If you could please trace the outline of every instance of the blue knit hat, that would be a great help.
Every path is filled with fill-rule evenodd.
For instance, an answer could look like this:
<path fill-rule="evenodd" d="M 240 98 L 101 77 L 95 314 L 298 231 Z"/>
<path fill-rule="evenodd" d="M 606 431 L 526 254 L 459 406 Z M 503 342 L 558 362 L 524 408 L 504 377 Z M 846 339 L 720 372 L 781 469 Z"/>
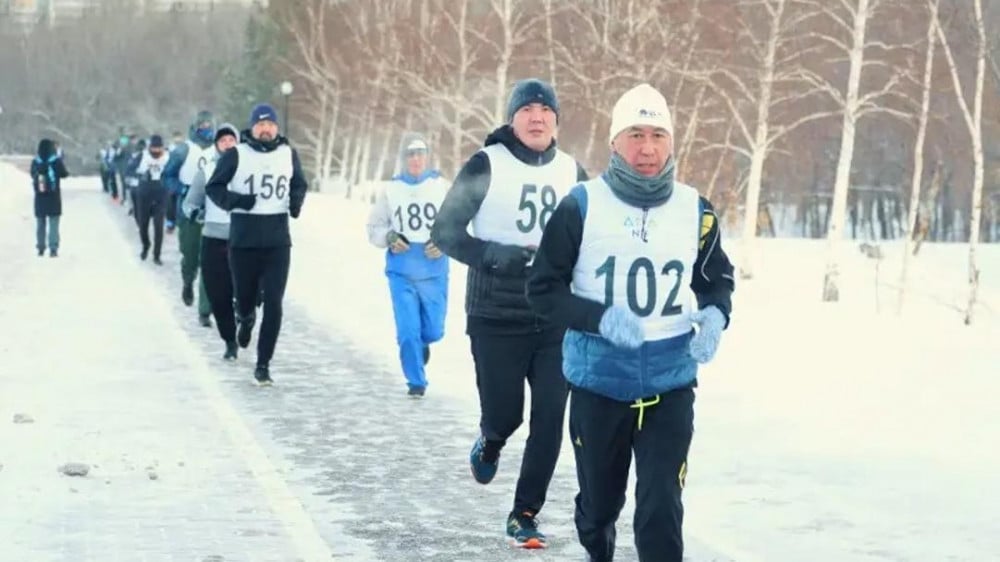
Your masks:
<path fill-rule="evenodd" d="M 559 106 L 555 92 L 551 85 L 539 79 L 532 78 L 519 81 L 513 86 L 507 105 L 507 123 L 511 122 L 515 113 L 523 107 L 533 103 L 540 103 L 552 109 L 558 120 Z"/>
<path fill-rule="evenodd" d="M 257 123 L 261 121 L 271 121 L 278 125 L 278 114 L 271 105 L 262 102 L 254 107 L 251 113 L 249 121 L 249 127 L 252 128 Z"/>

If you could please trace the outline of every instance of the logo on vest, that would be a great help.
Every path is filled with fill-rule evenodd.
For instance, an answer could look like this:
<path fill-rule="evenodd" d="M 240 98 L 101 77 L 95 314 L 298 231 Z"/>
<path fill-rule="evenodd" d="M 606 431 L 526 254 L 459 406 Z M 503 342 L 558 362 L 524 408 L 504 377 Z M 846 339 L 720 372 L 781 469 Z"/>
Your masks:
<path fill-rule="evenodd" d="M 649 231 L 657 226 L 657 222 L 654 219 L 648 218 L 648 212 L 644 211 L 642 217 L 626 216 L 622 225 L 626 231 L 628 231 L 632 238 L 638 239 L 647 244 L 648 240 Z"/>

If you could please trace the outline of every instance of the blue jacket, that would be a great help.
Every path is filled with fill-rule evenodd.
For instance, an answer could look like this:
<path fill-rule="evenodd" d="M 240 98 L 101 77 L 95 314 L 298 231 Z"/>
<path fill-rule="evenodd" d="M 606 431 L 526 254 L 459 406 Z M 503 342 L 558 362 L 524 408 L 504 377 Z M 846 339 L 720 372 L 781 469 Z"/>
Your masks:
<path fill-rule="evenodd" d="M 666 339 L 646 341 L 636 350 L 618 348 L 600 335 L 600 322 L 607 308 L 605 303 L 587 299 L 573 293 L 570 287 L 579 255 L 587 213 L 588 199 L 586 190 L 579 186 L 561 201 L 549 220 L 531 268 L 526 289 L 529 301 L 536 312 L 557 324 L 569 327 L 563 341 L 563 372 L 569 383 L 615 400 L 629 402 L 696 385 L 697 364 L 688 351 L 693 331 Z M 692 278 L 691 286 L 700 307 L 715 306 L 728 318 L 731 310 L 731 294 L 733 290 L 733 268 L 721 246 L 717 221 L 710 203 L 702 197 L 699 202 L 702 218 L 699 252 L 693 270 L 700 272 Z"/>
<path fill-rule="evenodd" d="M 617 348 L 601 336 L 568 329 L 563 342 L 563 369 L 565 378 L 571 384 L 619 401 L 631 401 L 694 385 L 697 377 L 697 364 L 687 351 L 693 332 L 672 338 L 646 342 L 637 350 Z"/>

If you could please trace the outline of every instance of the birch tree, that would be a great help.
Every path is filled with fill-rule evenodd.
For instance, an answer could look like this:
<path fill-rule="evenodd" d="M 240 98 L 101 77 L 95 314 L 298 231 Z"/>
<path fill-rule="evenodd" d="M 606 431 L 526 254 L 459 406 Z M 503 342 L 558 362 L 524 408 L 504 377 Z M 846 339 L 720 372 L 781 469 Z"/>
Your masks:
<path fill-rule="evenodd" d="M 980 273 L 977 261 L 977 249 L 979 241 L 982 210 L 982 198 L 984 179 L 984 160 L 982 106 L 986 69 L 986 53 L 987 47 L 985 25 L 981 0 L 972 0 L 974 15 L 974 31 L 977 37 L 976 68 L 972 86 L 973 94 L 972 108 L 967 101 L 967 89 L 963 86 L 956 61 L 946 33 L 941 25 L 940 18 L 935 17 L 935 32 L 941 44 L 952 79 L 954 92 L 971 140 L 973 163 L 973 176 L 968 263 L 968 299 L 966 307 L 964 321 L 969 326 L 973 321 L 977 297 Z"/>
<path fill-rule="evenodd" d="M 743 252 L 740 265 L 740 276 L 745 279 L 752 278 L 758 223 L 758 213 L 765 161 L 775 144 L 785 135 L 808 122 L 832 116 L 835 112 L 819 109 L 808 110 L 792 121 L 782 125 L 773 125 L 774 114 L 795 102 L 800 102 L 818 90 L 801 79 L 801 60 L 806 51 L 815 50 L 815 46 L 803 50 L 799 44 L 801 26 L 816 15 L 809 10 L 796 14 L 792 11 L 794 0 L 757 0 L 746 5 L 740 24 L 740 41 L 749 47 L 754 66 L 750 70 L 750 81 L 737 69 L 720 68 L 715 72 L 714 81 L 719 87 L 717 92 L 724 100 L 733 119 L 738 143 L 726 142 L 727 147 L 749 159 L 750 165 L 746 192 L 745 215 L 743 226 Z M 751 116 L 746 116 L 743 107 L 752 107 Z"/>
<path fill-rule="evenodd" d="M 918 124 L 914 150 L 913 170 L 907 227 L 905 231 L 905 242 L 899 286 L 899 292 L 897 312 L 901 312 L 904 304 L 909 268 L 916 242 L 914 235 L 919 214 L 920 200 L 924 162 L 924 148 L 929 112 L 936 40 L 936 32 L 938 17 L 938 0 L 929 0 L 928 5 L 930 11 L 925 41 L 926 41 L 925 58 L 922 85 L 921 105 L 918 117 Z"/>
<path fill-rule="evenodd" d="M 836 29 L 850 38 L 845 41 L 835 33 L 816 31 L 807 34 L 810 39 L 826 43 L 847 56 L 848 71 L 847 82 L 842 89 L 817 72 L 807 72 L 805 76 L 818 87 L 826 91 L 842 110 L 842 134 L 834 184 L 832 206 L 827 234 L 827 263 L 824 278 L 822 298 L 826 302 L 839 301 L 839 250 L 846 220 L 847 203 L 855 144 L 857 123 L 862 117 L 877 111 L 891 114 L 905 119 L 911 117 L 908 113 L 888 106 L 885 98 L 894 94 L 894 90 L 903 76 L 903 69 L 878 58 L 866 59 L 866 50 L 878 50 L 884 53 L 894 48 L 883 41 L 867 39 L 867 27 L 880 5 L 889 3 L 882 0 L 839 0 L 840 10 L 825 2 L 810 0 Z M 865 67 L 877 67 L 885 77 L 880 86 L 862 93 L 862 75 Z"/>

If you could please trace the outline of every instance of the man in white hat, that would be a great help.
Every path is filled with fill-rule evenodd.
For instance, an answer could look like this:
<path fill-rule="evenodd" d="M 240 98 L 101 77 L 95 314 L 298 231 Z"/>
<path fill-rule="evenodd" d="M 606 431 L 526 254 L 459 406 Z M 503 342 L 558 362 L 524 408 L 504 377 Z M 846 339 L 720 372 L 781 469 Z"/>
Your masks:
<path fill-rule="evenodd" d="M 570 436 L 574 445 L 579 487 L 575 513 L 578 536 L 592 562 L 613 560 L 616 521 L 623 506 L 633 453 L 637 471 L 636 508 L 634 526 L 638 556 L 642 562 L 681 562 L 683 551 L 681 498 L 693 428 L 693 407 L 698 363 L 710 361 L 728 322 L 734 285 L 733 268 L 721 247 L 719 228 L 712 206 L 693 188 L 674 181 L 672 118 L 664 96 L 646 83 L 627 91 L 614 106 L 610 134 L 612 153 L 610 165 L 602 175 L 575 187 L 556 209 L 545 229 L 527 285 L 529 302 L 541 316 L 569 327 L 563 343 L 564 375 L 570 384 Z"/>
<path fill-rule="evenodd" d="M 423 397 L 428 385 L 425 368 L 430 356 L 430 345 L 443 337 L 447 307 L 449 259 L 429 240 L 432 226 L 450 185 L 436 170 L 429 167 L 429 145 L 424 137 L 416 133 L 406 133 L 400 143 L 400 173 L 393 177 L 378 194 L 368 218 L 367 229 L 369 241 L 378 248 L 385 249 L 385 272 L 388 279 L 394 314 L 401 367 L 408 386 L 408 395 L 415 398 Z"/>

